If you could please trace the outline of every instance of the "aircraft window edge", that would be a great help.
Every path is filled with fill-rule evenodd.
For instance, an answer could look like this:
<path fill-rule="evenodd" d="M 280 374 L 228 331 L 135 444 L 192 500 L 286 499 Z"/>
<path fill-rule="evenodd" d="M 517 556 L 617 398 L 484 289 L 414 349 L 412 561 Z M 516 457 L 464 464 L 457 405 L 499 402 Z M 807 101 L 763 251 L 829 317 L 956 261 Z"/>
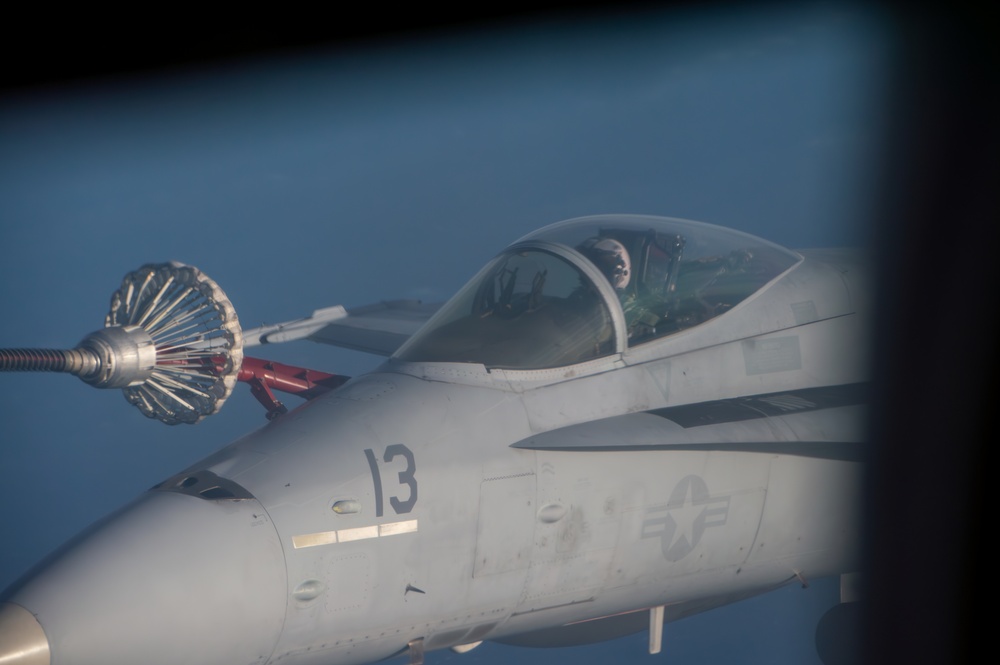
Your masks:
<path fill-rule="evenodd" d="M 567 261 L 582 272 L 597 289 L 612 319 L 612 327 L 614 335 L 614 348 L 611 354 L 602 357 L 607 357 L 622 353 L 627 347 L 625 318 L 620 301 L 612 286 L 598 268 L 579 251 L 564 244 L 541 240 L 528 240 L 510 245 L 503 253 L 524 249 L 531 249 L 545 251 Z"/>
<path fill-rule="evenodd" d="M 557 369 L 619 354 L 624 350 L 624 317 L 617 299 L 603 275 L 581 254 L 560 244 L 547 241 L 531 240 L 509 246 L 495 256 L 411 337 L 392 354 L 391 361 L 407 363 L 455 363 L 483 367 L 488 372 L 495 369 L 531 371 Z M 578 306 L 567 290 L 569 274 L 577 286 L 574 292 L 587 293 L 586 300 L 594 309 L 594 324 L 601 320 L 600 329 L 604 331 L 599 350 L 595 345 L 593 353 L 576 356 L 573 350 L 579 346 L 580 333 L 566 338 L 573 341 L 560 356 L 558 343 L 552 346 L 553 353 L 534 354 L 536 359 L 511 357 L 509 364 L 503 355 L 479 355 L 467 352 L 452 355 L 440 345 L 450 335 L 457 340 L 452 331 L 438 337 L 440 331 L 467 325 L 468 314 L 458 314 L 471 304 L 473 309 L 487 305 L 492 313 L 490 320 L 518 320 L 527 313 L 539 311 L 532 306 L 536 286 L 526 275 L 534 275 L 541 299 L 547 301 L 555 294 L 556 303 L 563 302 L 562 315 Z M 555 285 L 556 294 L 548 291 L 550 285 Z M 545 329 L 529 322 L 539 332 Z M 494 338 L 500 330 L 494 326 Z"/>
<path fill-rule="evenodd" d="M 530 382 L 534 381 L 543 384 L 588 377 L 623 368 L 628 365 L 624 361 L 624 352 L 615 352 L 611 354 L 569 365 L 533 369 L 496 367 L 486 370 L 493 374 L 508 379 L 516 379 L 517 381 Z"/>

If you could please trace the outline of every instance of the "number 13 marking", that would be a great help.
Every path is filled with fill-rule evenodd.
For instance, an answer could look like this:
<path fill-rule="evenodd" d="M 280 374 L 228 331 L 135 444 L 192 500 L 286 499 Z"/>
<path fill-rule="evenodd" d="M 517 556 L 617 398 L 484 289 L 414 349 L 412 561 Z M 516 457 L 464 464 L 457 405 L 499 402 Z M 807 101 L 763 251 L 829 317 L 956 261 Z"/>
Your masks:
<path fill-rule="evenodd" d="M 389 498 L 389 502 L 396 514 L 406 514 L 412 510 L 417 500 L 417 482 L 414 475 L 416 469 L 414 455 L 404 444 L 393 444 L 386 448 L 383 457 L 384 463 L 390 463 L 396 456 L 402 456 L 407 464 L 406 468 L 398 473 L 399 484 L 408 486 L 409 494 L 405 502 L 394 495 Z M 376 517 L 382 517 L 384 505 L 382 482 L 377 459 L 372 449 L 365 449 L 364 451 L 372 474 L 375 492 L 375 503 Z"/>

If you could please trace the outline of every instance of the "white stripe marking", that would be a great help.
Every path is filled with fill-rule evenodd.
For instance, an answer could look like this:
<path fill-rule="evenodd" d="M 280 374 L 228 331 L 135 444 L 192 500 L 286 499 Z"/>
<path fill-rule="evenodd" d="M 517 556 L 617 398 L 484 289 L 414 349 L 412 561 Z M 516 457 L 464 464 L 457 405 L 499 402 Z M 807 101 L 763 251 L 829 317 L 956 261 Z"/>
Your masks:
<path fill-rule="evenodd" d="M 299 549 L 323 545 L 342 543 L 374 538 L 417 532 L 418 520 L 407 520 L 398 522 L 346 529 L 293 536 L 292 541 L 294 549 Z"/>

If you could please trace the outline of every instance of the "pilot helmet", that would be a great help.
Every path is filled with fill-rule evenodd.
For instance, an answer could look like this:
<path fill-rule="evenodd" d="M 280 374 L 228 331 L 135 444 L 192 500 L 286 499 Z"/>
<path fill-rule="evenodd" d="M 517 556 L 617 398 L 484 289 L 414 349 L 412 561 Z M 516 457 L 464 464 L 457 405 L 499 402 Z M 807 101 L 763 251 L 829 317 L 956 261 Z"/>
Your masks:
<path fill-rule="evenodd" d="M 630 282 L 631 268 L 630 256 L 623 244 L 611 238 L 603 237 L 595 237 L 587 240 L 579 246 L 578 250 L 594 263 L 607 278 L 616 290 L 621 290 L 626 288 Z"/>

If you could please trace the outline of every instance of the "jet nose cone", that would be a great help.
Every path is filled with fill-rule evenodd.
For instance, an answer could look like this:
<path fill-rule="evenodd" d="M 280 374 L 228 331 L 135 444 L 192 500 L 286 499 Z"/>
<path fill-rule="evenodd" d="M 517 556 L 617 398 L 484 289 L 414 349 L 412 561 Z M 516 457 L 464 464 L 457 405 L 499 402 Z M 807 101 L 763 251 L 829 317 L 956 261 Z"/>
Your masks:
<path fill-rule="evenodd" d="M 0 606 L 0 665 L 50 665 L 50 653 L 48 641 L 43 630 L 33 615 L 19 605 L 4 602 Z"/>
<path fill-rule="evenodd" d="M 3 627 L 15 635 L 4 642 L 0 665 L 47 663 L 63 665 L 177 665 L 227 665 L 231 663 L 264 663 L 269 659 L 280 634 L 285 616 L 287 576 L 278 534 L 260 504 L 252 498 L 214 500 L 170 491 L 152 491 L 118 514 L 90 530 L 55 555 L 30 576 L 7 591 Z M 24 660 L 30 653 L 43 660 Z"/>

